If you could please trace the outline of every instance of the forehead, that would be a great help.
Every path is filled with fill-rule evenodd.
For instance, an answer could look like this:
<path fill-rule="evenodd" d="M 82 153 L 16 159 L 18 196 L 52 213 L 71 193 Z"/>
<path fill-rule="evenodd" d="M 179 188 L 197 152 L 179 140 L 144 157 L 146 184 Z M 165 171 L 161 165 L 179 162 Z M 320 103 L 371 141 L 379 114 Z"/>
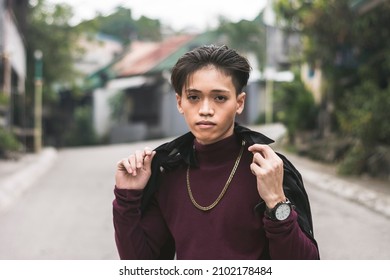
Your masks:
<path fill-rule="evenodd" d="M 233 86 L 232 77 L 225 72 L 221 69 L 216 67 L 213 65 L 208 65 L 201 68 L 188 75 L 186 83 L 184 86 L 184 89 L 195 86 L 204 86 L 208 85 L 229 87 Z"/>

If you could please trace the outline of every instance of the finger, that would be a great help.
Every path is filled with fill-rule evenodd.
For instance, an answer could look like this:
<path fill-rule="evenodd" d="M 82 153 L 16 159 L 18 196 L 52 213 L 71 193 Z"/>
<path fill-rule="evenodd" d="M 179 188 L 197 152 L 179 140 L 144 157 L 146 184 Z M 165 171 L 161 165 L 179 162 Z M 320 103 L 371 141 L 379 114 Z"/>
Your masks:
<path fill-rule="evenodd" d="M 144 160 L 144 167 L 145 169 L 149 169 L 151 168 L 151 164 L 154 157 L 156 153 L 156 151 L 150 151 L 150 153 L 148 152 L 145 157 Z"/>
<path fill-rule="evenodd" d="M 273 149 L 268 145 L 254 144 L 247 149 L 253 153 L 259 152 L 265 159 L 271 158 L 269 159 L 277 159 L 279 158 Z"/>
<path fill-rule="evenodd" d="M 250 168 L 253 175 L 258 176 L 262 176 L 266 174 L 268 169 L 254 162 L 250 164 Z"/>
<path fill-rule="evenodd" d="M 143 152 L 143 156 L 145 159 L 146 156 L 150 156 L 152 153 L 153 152 L 151 148 L 147 147 L 145 147 Z"/>
<path fill-rule="evenodd" d="M 136 153 L 132 154 L 131 154 L 128 159 L 129 165 L 130 168 L 128 169 L 131 174 L 135 176 L 136 175 L 137 163 L 136 157 Z"/>
<path fill-rule="evenodd" d="M 262 168 L 272 170 L 283 170 L 283 162 L 282 160 L 269 146 L 265 145 L 252 145 L 249 150 L 254 154 L 253 159 L 253 163 L 255 163 L 261 167 Z"/>
<path fill-rule="evenodd" d="M 145 168 L 145 163 L 146 165 L 149 157 L 150 159 L 150 155 L 151 156 L 153 151 L 149 147 L 145 147 L 143 151 L 142 152 L 142 157 L 141 155 L 140 160 L 141 166 L 139 163 L 137 167 L 138 168 Z"/>
<path fill-rule="evenodd" d="M 136 162 L 136 168 L 138 169 L 143 167 L 144 155 L 144 151 L 138 150 L 135 152 Z"/>
<path fill-rule="evenodd" d="M 256 144 L 249 146 L 248 149 L 249 151 L 253 153 L 260 152 L 258 153 L 263 153 L 264 155 L 264 157 L 270 147 L 268 145 Z"/>
<path fill-rule="evenodd" d="M 258 167 L 259 166 L 254 163 L 253 163 L 251 164 L 250 165 L 250 169 L 252 173 L 252 174 L 256 176 L 257 175 L 256 170 Z"/>
<path fill-rule="evenodd" d="M 127 158 L 125 158 L 121 160 L 117 163 L 118 170 L 125 171 L 129 172 L 127 173 L 132 173 L 133 171 Z"/>
<path fill-rule="evenodd" d="M 255 152 L 253 156 L 253 158 L 252 163 L 253 163 L 263 168 L 266 168 L 270 166 L 269 160 L 268 160 L 259 152 Z"/>

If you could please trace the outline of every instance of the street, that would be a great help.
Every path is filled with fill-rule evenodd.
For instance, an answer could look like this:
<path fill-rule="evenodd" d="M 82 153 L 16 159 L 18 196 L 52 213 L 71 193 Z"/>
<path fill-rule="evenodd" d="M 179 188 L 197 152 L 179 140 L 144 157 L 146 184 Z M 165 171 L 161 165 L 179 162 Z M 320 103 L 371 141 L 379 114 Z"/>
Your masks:
<path fill-rule="evenodd" d="M 0 259 L 44 259 L 101 260 L 118 259 L 114 241 L 114 235 L 112 223 L 112 205 L 115 167 L 118 160 L 126 156 L 132 151 L 148 146 L 154 148 L 166 139 L 135 143 L 60 150 L 54 165 L 6 211 L 0 213 Z M 312 185 L 305 185 L 311 201 L 314 224 L 314 233 L 319 245 L 321 259 L 343 260 L 350 259 L 390 259 L 390 223 L 388 218 L 357 204 L 321 190 Z"/>

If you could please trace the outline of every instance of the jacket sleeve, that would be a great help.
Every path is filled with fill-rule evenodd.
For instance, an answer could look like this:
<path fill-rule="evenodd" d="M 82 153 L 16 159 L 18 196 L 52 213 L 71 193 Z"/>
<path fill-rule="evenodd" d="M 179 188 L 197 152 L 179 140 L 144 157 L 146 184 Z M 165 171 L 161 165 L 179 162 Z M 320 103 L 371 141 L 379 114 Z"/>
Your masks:
<path fill-rule="evenodd" d="M 263 218 L 265 232 L 269 242 L 269 254 L 271 259 L 276 260 L 312 260 L 319 259 L 318 249 L 314 240 L 308 237 L 301 229 L 298 223 L 298 214 L 294 209 L 289 218 L 284 221 L 274 221 L 266 217 Z"/>
<path fill-rule="evenodd" d="M 155 200 L 152 200 L 147 212 L 141 215 L 140 207 L 143 190 L 127 190 L 119 189 L 115 187 L 114 192 L 115 198 L 113 202 L 113 220 L 115 232 L 115 240 L 120 259 L 157 259 L 160 254 L 160 249 L 170 236 L 169 231 L 163 219 L 159 208 Z"/>
<path fill-rule="evenodd" d="M 292 164 L 284 156 L 279 154 L 284 162 L 284 177 L 283 186 L 286 197 L 293 203 L 293 209 L 292 213 L 288 219 L 284 221 L 273 221 L 268 218 L 264 217 L 264 226 L 269 242 L 269 252 L 271 259 L 319 259 L 319 251 L 317 242 L 314 238 L 311 212 L 309 200 L 300 174 Z"/>

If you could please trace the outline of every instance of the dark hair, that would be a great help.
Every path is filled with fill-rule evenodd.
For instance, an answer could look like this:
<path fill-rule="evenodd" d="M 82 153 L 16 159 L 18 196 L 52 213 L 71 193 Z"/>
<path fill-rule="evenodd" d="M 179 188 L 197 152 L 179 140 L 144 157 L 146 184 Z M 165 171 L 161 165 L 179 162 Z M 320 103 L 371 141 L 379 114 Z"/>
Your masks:
<path fill-rule="evenodd" d="M 189 77 L 195 72 L 207 66 L 212 65 L 225 74 L 232 77 L 233 84 L 236 90 L 236 94 L 240 94 L 247 84 L 251 70 L 251 66 L 246 58 L 238 54 L 235 50 L 231 49 L 224 45 L 221 46 L 209 45 L 207 46 L 202 46 L 189 51 L 180 58 L 172 69 L 171 80 L 172 85 L 176 93 L 180 95 L 182 94 L 183 87 L 187 84 Z"/>

